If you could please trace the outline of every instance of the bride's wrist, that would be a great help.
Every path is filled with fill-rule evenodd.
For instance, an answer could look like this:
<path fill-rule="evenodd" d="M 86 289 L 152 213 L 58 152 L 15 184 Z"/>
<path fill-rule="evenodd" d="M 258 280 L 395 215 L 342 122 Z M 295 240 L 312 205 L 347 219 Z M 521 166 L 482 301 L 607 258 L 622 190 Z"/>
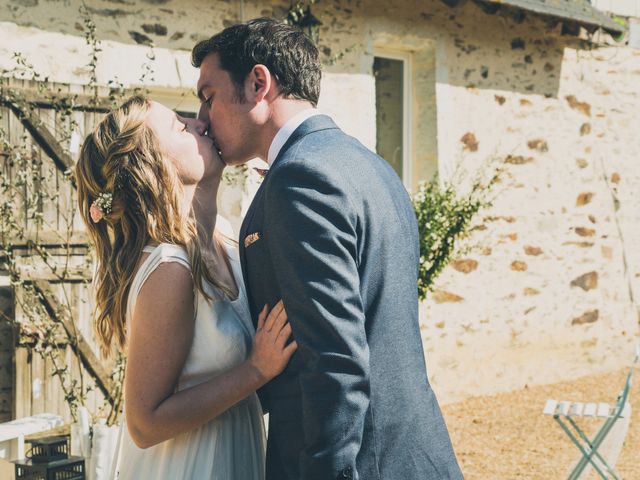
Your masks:
<path fill-rule="evenodd" d="M 256 390 L 266 384 L 270 380 L 254 363 L 250 357 L 244 364 L 247 376 L 251 385 L 253 385 Z"/>

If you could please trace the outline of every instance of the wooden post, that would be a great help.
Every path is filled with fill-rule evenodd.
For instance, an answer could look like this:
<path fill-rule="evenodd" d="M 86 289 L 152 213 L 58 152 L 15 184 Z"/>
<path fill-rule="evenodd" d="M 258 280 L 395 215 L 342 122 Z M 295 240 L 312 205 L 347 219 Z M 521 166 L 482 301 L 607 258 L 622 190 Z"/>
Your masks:
<path fill-rule="evenodd" d="M 74 163 L 72 159 L 62 147 L 55 137 L 37 116 L 30 112 L 25 105 L 16 101 L 11 102 L 7 102 L 7 104 L 40 147 L 53 161 L 56 166 L 63 172 L 70 170 L 74 167 Z M 72 183 L 75 187 L 75 183 L 72 178 Z"/>
<path fill-rule="evenodd" d="M 14 327 L 12 323 L 15 318 L 13 293 L 11 287 L 0 287 L 0 423 L 9 420 L 13 418 L 14 390 L 14 356 L 15 350 Z"/>

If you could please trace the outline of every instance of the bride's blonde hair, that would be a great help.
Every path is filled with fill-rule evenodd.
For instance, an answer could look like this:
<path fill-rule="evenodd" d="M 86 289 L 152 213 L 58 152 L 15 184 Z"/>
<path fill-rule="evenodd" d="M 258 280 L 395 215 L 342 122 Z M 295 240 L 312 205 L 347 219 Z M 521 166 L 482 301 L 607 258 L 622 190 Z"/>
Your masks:
<path fill-rule="evenodd" d="M 153 132 L 145 123 L 150 107 L 148 100 L 141 96 L 134 96 L 108 114 L 85 140 L 75 170 L 79 209 L 97 253 L 97 268 L 94 281 L 96 289 L 95 327 L 102 355 L 109 356 L 115 346 L 124 349 L 126 342 L 126 315 L 128 294 L 145 246 L 150 243 L 168 243 L 183 246 L 188 253 L 195 288 L 210 299 L 203 286 L 203 279 L 226 292 L 226 288 L 215 280 L 203 260 L 193 211 L 187 216 L 182 215 L 179 202 L 182 186 L 175 168 L 162 154 Z M 99 204 L 105 194 L 111 195 L 111 208 L 101 208 L 102 219 L 94 223 L 91 214 L 91 206 L 97 199 Z"/>

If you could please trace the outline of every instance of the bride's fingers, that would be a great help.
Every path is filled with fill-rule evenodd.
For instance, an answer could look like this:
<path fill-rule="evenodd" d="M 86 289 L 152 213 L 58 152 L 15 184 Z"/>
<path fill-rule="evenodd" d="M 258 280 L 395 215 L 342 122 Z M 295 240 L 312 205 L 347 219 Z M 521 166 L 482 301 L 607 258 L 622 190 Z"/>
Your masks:
<path fill-rule="evenodd" d="M 294 340 L 288 345 L 283 350 L 286 355 L 290 357 L 293 353 L 297 350 L 298 346 L 297 342 Z"/>
<path fill-rule="evenodd" d="M 273 328 L 274 324 L 280 312 L 285 308 L 281 299 L 273 308 L 269 313 L 266 320 L 265 324 L 265 328 L 269 333 Z"/>
<path fill-rule="evenodd" d="M 265 305 L 260 313 L 259 312 L 258 321 L 257 330 L 261 330 L 263 327 L 264 329 L 265 321 L 266 316 L 267 318 L 268 304 L 265 304 Z"/>
<path fill-rule="evenodd" d="M 292 330 L 291 326 L 288 322 L 279 332 L 276 339 L 276 345 L 281 348 L 283 347 L 290 336 L 291 336 Z"/>
<path fill-rule="evenodd" d="M 280 331 L 286 323 L 287 325 L 288 317 L 286 310 L 283 308 L 279 313 L 274 322 L 272 329 L 276 332 L 280 332 Z"/>

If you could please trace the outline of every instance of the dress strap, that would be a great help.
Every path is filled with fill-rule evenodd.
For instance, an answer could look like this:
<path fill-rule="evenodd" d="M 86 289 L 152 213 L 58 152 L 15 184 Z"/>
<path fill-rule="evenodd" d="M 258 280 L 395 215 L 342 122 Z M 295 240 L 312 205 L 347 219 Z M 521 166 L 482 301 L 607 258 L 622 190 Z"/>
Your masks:
<path fill-rule="evenodd" d="M 144 284 L 153 271 L 155 271 L 161 263 L 174 262 L 179 263 L 189 270 L 191 270 L 188 254 L 185 249 L 181 246 L 169 244 L 161 244 L 155 247 L 149 246 L 144 247 L 143 251 L 150 254 L 140 266 L 134 278 L 130 288 L 127 307 L 127 316 L 129 320 L 132 318 L 134 306 L 138 295 Z"/>

